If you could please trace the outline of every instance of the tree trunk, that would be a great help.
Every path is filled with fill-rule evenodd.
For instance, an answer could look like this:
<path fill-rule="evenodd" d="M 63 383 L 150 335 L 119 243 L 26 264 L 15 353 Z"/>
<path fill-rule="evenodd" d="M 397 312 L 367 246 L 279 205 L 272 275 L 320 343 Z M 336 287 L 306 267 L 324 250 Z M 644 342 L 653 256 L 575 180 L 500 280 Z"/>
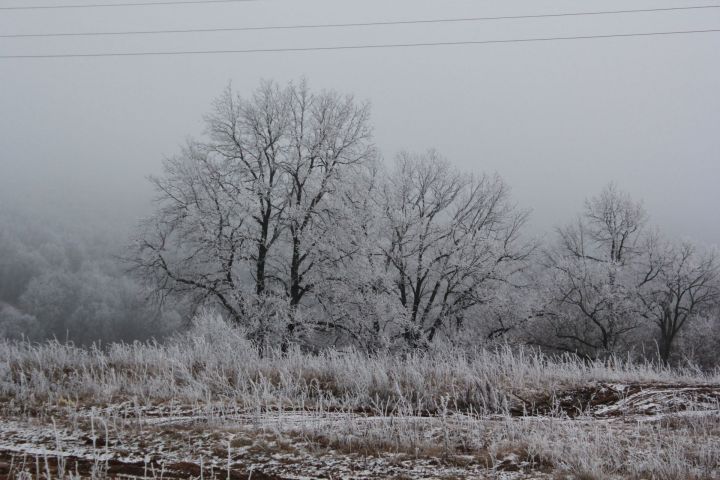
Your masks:
<path fill-rule="evenodd" d="M 664 327 L 661 327 L 661 336 L 659 344 L 659 352 L 660 358 L 664 365 L 669 365 L 672 352 L 672 346 L 675 335 L 672 332 L 666 331 Z"/>
<path fill-rule="evenodd" d="M 263 240 L 258 244 L 258 255 L 256 263 L 256 294 L 259 296 L 263 294 L 265 290 L 266 286 L 265 281 L 265 268 L 268 249 Z"/>

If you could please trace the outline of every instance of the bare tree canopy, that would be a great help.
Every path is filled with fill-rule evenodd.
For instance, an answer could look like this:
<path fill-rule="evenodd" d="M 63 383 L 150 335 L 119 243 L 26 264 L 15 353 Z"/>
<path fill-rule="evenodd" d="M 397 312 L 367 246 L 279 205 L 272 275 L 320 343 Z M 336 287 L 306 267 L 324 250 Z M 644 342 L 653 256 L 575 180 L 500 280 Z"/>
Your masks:
<path fill-rule="evenodd" d="M 597 196 L 586 201 L 584 213 L 573 224 L 557 229 L 558 242 L 546 251 L 540 294 L 547 302 L 533 322 L 541 327 L 530 337 L 540 345 L 594 356 L 611 354 L 637 344 L 644 332 L 657 332 L 645 340 L 657 341 L 659 358 L 666 363 L 670 360 L 673 345 L 682 329 L 696 317 L 702 315 L 718 301 L 718 260 L 714 251 L 698 247 L 687 241 L 675 242 L 664 239 L 660 233 L 646 227 L 648 216 L 640 203 L 611 183 Z M 542 326 L 549 327 L 550 335 Z"/>
<path fill-rule="evenodd" d="M 190 142 L 180 154 L 166 161 L 163 176 L 153 179 L 158 195 L 158 211 L 145 223 L 145 229 L 137 243 L 136 267 L 163 293 L 191 293 L 199 303 L 210 300 L 219 305 L 238 323 L 243 324 L 247 306 L 267 295 L 284 295 L 294 309 L 314 287 L 313 271 L 328 260 L 321 245 L 326 228 L 333 223 L 334 197 L 352 169 L 372 160 L 375 156 L 369 123 L 369 106 L 334 92 L 312 93 L 304 81 L 282 87 L 272 82 L 264 82 L 249 99 L 233 94 L 229 87 L 214 103 L 211 113 L 206 116 L 207 139 Z"/>
<path fill-rule="evenodd" d="M 535 245 L 520 238 L 528 213 L 514 206 L 507 186 L 498 176 L 470 175 L 455 170 L 433 150 L 421 155 L 401 153 L 390 170 L 379 164 L 371 139 L 368 105 L 334 92 L 313 93 L 304 81 L 282 87 L 266 81 L 247 99 L 233 93 L 229 88 L 215 101 L 206 121 L 206 138 L 190 141 L 178 156 L 166 159 L 163 175 L 152 179 L 158 193 L 158 209 L 147 221 L 135 245 L 134 266 L 160 294 L 189 294 L 198 305 L 210 303 L 221 308 L 239 325 L 259 329 L 256 313 L 271 304 L 283 324 L 275 333 L 286 340 L 334 331 L 366 346 L 402 341 L 414 347 L 433 341 L 440 331 L 461 330 L 468 321 L 477 322 L 478 308 L 491 305 L 495 286 L 514 283 L 526 265 Z M 384 306 L 374 311 L 363 306 L 364 302 Z"/>
<path fill-rule="evenodd" d="M 408 324 L 404 333 L 411 343 L 433 340 L 441 327 L 452 326 L 460 330 L 473 308 L 489 301 L 489 291 L 500 282 L 511 282 L 514 275 L 522 270 L 533 249 L 532 244 L 523 242 L 520 237 L 521 228 L 525 224 L 528 213 L 517 209 L 509 198 L 509 189 L 498 176 L 471 176 L 455 170 L 433 150 L 421 155 L 400 154 L 381 198 L 385 215 L 384 222 L 383 252 L 388 268 L 393 274 L 399 300 L 408 313 Z"/>
<path fill-rule="evenodd" d="M 699 316 L 706 314 L 715 306 L 720 298 L 720 267 L 716 251 L 700 248 L 686 241 L 677 244 L 662 244 L 646 250 L 647 263 L 655 266 L 646 267 L 646 271 L 653 272 L 651 280 L 642 282 L 638 293 L 643 309 L 642 316 L 654 323 L 659 331 L 658 345 L 660 357 L 665 363 L 669 362 L 678 334 Z"/>

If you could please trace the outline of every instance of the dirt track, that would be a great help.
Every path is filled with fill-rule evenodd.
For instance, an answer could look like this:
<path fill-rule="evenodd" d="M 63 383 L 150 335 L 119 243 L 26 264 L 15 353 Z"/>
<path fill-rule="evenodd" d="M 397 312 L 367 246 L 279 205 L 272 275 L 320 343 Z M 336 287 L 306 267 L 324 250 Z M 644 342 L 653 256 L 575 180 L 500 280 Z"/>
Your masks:
<path fill-rule="evenodd" d="M 79 474 L 83 477 L 188 479 L 193 478 L 244 480 L 274 480 L 306 478 L 463 478 L 538 479 L 553 478 L 554 469 L 563 467 L 515 439 L 519 446 L 500 444 L 471 447 L 463 439 L 469 432 L 481 434 L 514 427 L 513 422 L 530 432 L 535 428 L 576 428 L 578 432 L 591 431 L 599 425 L 611 426 L 619 436 L 639 423 L 705 416 L 720 416 L 720 385 L 618 384 L 597 384 L 547 397 L 525 400 L 524 417 L 516 410 L 512 414 L 475 417 L 457 413 L 446 416 L 381 416 L 348 412 L 310 412 L 288 411 L 245 412 L 224 408 L 221 413 L 206 406 L 162 405 L 134 406 L 126 402 L 100 409 L 71 406 L 55 406 L 30 415 L 6 416 L 0 424 L 0 480 L 15 478 L 20 470 L 34 476 L 58 478 L 58 470 Z M 368 450 L 367 440 L 380 433 L 390 439 L 398 432 L 404 434 L 419 431 L 421 450 L 403 449 L 388 439 Z M 330 436 L 344 432 L 349 440 L 345 442 L 332 441 Z"/>

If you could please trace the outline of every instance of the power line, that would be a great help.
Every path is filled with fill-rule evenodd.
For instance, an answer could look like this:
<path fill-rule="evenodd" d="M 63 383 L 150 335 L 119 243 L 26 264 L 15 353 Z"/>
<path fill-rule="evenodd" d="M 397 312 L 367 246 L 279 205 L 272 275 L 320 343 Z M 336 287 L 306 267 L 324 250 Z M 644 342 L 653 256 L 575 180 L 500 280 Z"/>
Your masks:
<path fill-rule="evenodd" d="M 324 51 L 352 50 L 369 49 L 396 48 L 471 45 L 541 42 L 548 41 L 597 39 L 638 37 L 695 34 L 720 32 L 720 28 L 699 30 L 648 32 L 618 34 L 531 38 L 470 41 L 410 43 L 353 45 L 343 46 L 269 48 L 226 50 L 182 51 L 160 51 L 100 53 L 60 54 L 18 55 L 0 55 L 0 59 L 81 58 L 106 57 L 154 56 L 177 55 L 234 54 L 264 53 Z"/>
<path fill-rule="evenodd" d="M 118 7 L 151 6 L 183 5 L 192 4 L 234 3 L 241 2 L 258 1 L 256 0 L 171 0 L 173 1 L 147 2 L 135 2 L 123 3 L 101 4 L 81 4 L 59 5 L 20 6 L 0 7 L 0 10 L 31 10 L 54 9 L 66 9 L 89 8 Z"/>
<path fill-rule="evenodd" d="M 244 31 L 273 30 L 308 29 L 359 27 L 422 24 L 451 23 L 542 18 L 586 16 L 675 11 L 720 8 L 720 5 L 702 5 L 698 6 L 658 8 L 580 12 L 545 14 L 479 17 L 393 21 L 323 24 L 278 25 L 220 28 L 190 29 L 155 30 L 122 31 L 102 32 L 71 32 L 20 34 L 0 34 L 0 38 L 54 37 L 81 36 L 141 35 L 156 34 L 176 34 Z"/>

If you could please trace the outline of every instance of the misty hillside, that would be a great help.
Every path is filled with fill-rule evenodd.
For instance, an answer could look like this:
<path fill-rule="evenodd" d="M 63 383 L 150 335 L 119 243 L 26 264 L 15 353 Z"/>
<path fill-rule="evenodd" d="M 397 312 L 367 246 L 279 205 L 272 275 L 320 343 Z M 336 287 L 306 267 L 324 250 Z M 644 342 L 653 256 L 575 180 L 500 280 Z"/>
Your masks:
<path fill-rule="evenodd" d="M 149 301 L 149 292 L 127 273 L 127 269 L 119 259 L 125 249 L 126 237 L 83 225 L 71 225 L 35 218 L 26 211 L 14 210 L 0 213 L 0 325 L 0 331 L 5 338 L 37 340 L 52 338 L 86 344 L 100 342 L 143 340 L 153 337 L 159 338 L 181 326 L 181 314 L 176 310 L 160 308 Z"/>

